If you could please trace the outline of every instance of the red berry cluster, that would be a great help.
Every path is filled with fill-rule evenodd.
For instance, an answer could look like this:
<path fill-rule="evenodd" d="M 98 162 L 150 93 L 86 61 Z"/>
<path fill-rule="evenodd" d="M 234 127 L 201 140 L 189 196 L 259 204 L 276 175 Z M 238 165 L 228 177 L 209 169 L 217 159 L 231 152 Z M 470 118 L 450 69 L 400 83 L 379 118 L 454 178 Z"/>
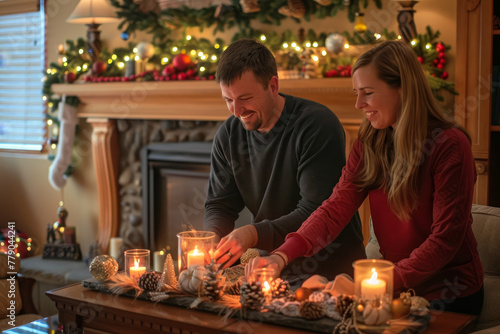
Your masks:
<path fill-rule="evenodd" d="M 111 77 L 111 76 L 107 77 L 103 76 L 99 77 L 86 76 L 84 79 L 85 82 L 99 82 L 97 83 L 106 82 L 121 82 L 136 81 L 136 79 L 145 77 L 147 75 L 153 73 L 152 69 L 151 71 L 146 71 L 141 73 L 137 75 L 133 75 L 126 77 L 115 76 Z"/>
<path fill-rule="evenodd" d="M 340 65 L 335 68 L 324 72 L 324 77 L 350 77 L 352 73 L 352 68 L 350 64 L 344 66 Z"/>
<path fill-rule="evenodd" d="M 106 82 L 133 82 L 139 79 L 149 75 L 156 81 L 185 80 L 213 80 L 215 79 L 214 75 L 210 75 L 207 77 L 201 77 L 197 76 L 193 70 L 189 70 L 185 72 L 181 72 L 177 73 L 173 72 L 168 75 L 160 75 L 160 72 L 157 70 L 150 70 L 141 73 L 137 75 L 133 75 L 126 77 L 115 76 L 111 77 L 106 77 L 104 76 L 100 77 L 96 77 L 86 76 L 84 79 L 85 82 L 99 83 Z M 166 71 L 162 71 L 163 73 Z"/>
<path fill-rule="evenodd" d="M 188 69 L 180 70 L 171 65 L 164 67 L 161 73 L 156 70 L 155 69 L 154 76 L 155 81 L 160 81 L 181 80 L 179 81 L 188 80 L 211 80 L 215 79 L 215 75 L 210 75 L 207 77 L 200 77 L 196 69 L 191 69 L 193 68 Z"/>
<path fill-rule="evenodd" d="M 445 55 L 446 47 L 441 43 L 437 43 L 436 48 L 437 57 L 432 60 L 432 66 L 436 67 L 438 69 L 442 72 L 440 76 L 441 79 L 447 79 L 449 75 L 448 74 L 444 69 L 446 62 L 446 53 Z M 422 64 L 423 62 L 423 58 L 422 60 L 420 56 L 419 60 Z M 433 72 L 432 76 L 436 76 L 435 72 L 434 74 Z"/>

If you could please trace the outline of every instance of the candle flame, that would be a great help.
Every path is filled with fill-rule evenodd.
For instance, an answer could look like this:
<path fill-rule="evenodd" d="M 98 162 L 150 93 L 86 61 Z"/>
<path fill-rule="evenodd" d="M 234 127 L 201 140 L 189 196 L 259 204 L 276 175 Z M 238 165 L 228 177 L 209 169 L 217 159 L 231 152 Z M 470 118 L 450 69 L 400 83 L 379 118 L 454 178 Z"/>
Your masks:
<path fill-rule="evenodd" d="M 269 281 L 264 281 L 264 289 L 265 291 L 269 291 L 271 288 L 269 283 L 267 282 Z"/>
<path fill-rule="evenodd" d="M 137 268 L 139 267 L 139 260 L 138 259 L 134 259 L 134 267 Z"/>
<path fill-rule="evenodd" d="M 375 272 L 375 268 L 372 268 L 372 275 L 370 279 L 369 280 L 370 283 L 372 284 L 376 284 L 378 281 L 377 276 L 378 278 L 378 275 L 376 271 Z"/>
<path fill-rule="evenodd" d="M 195 255 L 197 255 L 199 252 L 197 248 L 197 246 L 195 246 L 195 249 L 194 249 L 192 254 Z"/>

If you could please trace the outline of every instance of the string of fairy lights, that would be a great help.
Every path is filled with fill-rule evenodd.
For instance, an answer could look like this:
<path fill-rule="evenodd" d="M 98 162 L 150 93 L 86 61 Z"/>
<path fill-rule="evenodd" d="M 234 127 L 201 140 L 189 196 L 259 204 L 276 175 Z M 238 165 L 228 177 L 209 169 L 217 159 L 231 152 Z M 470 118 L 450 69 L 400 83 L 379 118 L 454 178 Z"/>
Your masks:
<path fill-rule="evenodd" d="M 43 101 L 47 103 L 48 110 L 46 122 L 49 130 L 48 143 L 52 151 L 49 155 L 49 159 L 54 159 L 58 144 L 59 122 L 55 113 L 61 98 L 53 94 L 50 88 L 53 83 L 71 83 L 78 81 L 105 83 L 109 82 L 187 80 L 213 80 L 219 56 L 228 45 L 218 37 L 214 42 L 188 34 L 179 40 L 160 46 L 145 42 L 134 44 L 130 41 L 127 47 L 116 48 L 111 52 L 103 50 L 99 59 L 93 63 L 88 55 L 86 41 L 81 38 L 76 41 L 66 41 L 66 45 L 58 45 L 60 57 L 47 68 L 45 73 Z M 279 63 L 287 64 L 287 69 L 292 69 L 300 73 L 307 54 L 309 58 L 309 66 L 316 70 L 317 77 L 347 77 L 351 76 L 350 65 L 364 48 L 381 40 L 402 39 L 400 36 L 385 30 L 381 33 L 371 33 L 359 20 L 353 34 L 317 34 L 311 30 L 300 38 L 289 31 L 279 34 L 275 32 L 259 33 L 255 37 L 270 48 L 276 56 Z M 443 88 L 454 93 L 453 83 L 445 81 L 449 76 L 445 70 L 446 58 L 445 51 L 450 48 L 438 41 L 439 33 L 427 27 L 427 31 L 411 41 L 411 45 L 427 73 L 431 86 L 437 98 L 442 99 L 436 92 Z M 66 103 L 76 106 L 79 102 L 78 97 L 66 97 Z M 333 37 L 336 45 L 328 45 L 328 39 Z M 73 168 L 72 164 L 65 174 L 70 175 Z M 134 67 L 132 71 L 128 70 L 130 66 Z"/>
<path fill-rule="evenodd" d="M 11 249 L 17 258 L 21 258 L 24 252 L 27 252 L 24 257 L 26 257 L 32 252 L 33 248 L 32 243 L 33 241 L 31 237 L 22 237 L 18 235 L 14 239 L 13 247 L 8 247 L 13 241 L 7 241 L 3 239 L 0 242 L 0 253 L 4 253 L 8 254 Z M 3 234 L 0 234 L 2 237 L 3 238 Z"/>

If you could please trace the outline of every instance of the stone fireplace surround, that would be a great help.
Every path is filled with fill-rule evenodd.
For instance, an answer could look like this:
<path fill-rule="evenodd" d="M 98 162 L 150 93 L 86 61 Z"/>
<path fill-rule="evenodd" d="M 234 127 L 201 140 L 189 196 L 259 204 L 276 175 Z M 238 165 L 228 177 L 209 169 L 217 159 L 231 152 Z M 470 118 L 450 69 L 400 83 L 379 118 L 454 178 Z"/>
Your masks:
<path fill-rule="evenodd" d="M 150 141 L 172 142 L 197 140 L 207 141 L 211 139 L 220 122 L 224 120 L 230 115 L 221 97 L 219 86 L 213 81 L 196 81 L 158 82 L 58 84 L 52 86 L 55 94 L 79 97 L 81 103 L 78 109 L 78 117 L 85 118 L 92 126 L 92 151 L 96 175 L 99 205 L 99 218 L 96 244 L 101 252 L 107 252 L 110 238 L 116 236 L 123 236 L 133 246 L 141 242 L 134 233 L 134 229 L 142 234 L 142 222 L 133 215 L 126 215 L 124 211 L 131 211 L 137 199 L 132 199 L 132 203 L 128 203 L 123 197 L 135 191 L 129 189 L 131 184 L 139 182 L 134 176 L 134 169 L 137 174 L 139 161 L 133 160 L 141 146 Z M 354 108 L 355 99 L 350 78 L 330 78 L 328 79 L 293 79 L 280 81 L 280 92 L 305 98 L 319 102 L 329 107 L 339 118 L 344 127 L 346 135 L 346 154 L 348 154 L 357 134 L 363 115 Z M 366 238 L 369 234 L 369 209 L 366 202 L 359 211 L 363 224 L 363 232 Z"/>

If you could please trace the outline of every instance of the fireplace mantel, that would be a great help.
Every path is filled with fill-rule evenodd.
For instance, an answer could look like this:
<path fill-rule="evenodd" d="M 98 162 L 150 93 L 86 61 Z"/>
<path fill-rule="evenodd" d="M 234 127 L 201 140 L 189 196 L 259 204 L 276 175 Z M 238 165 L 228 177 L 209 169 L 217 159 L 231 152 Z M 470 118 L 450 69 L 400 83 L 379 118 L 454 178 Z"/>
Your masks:
<path fill-rule="evenodd" d="M 118 151 L 115 127 L 116 119 L 181 120 L 221 121 L 230 115 L 221 96 L 219 85 L 214 81 L 185 81 L 165 82 L 151 81 L 149 82 L 131 82 L 56 84 L 51 87 L 55 94 L 70 96 L 77 96 L 81 102 L 78 108 L 78 117 L 86 119 L 93 126 L 92 146 L 99 198 L 99 210 L 98 245 L 103 252 L 107 251 L 110 238 L 117 235 L 120 227 L 118 185 Z M 330 78 L 328 79 L 296 79 L 280 81 L 280 92 L 316 101 L 328 106 L 340 119 L 346 132 L 347 152 L 351 147 L 362 119 L 362 114 L 354 108 L 355 99 L 350 78 Z"/>
<path fill-rule="evenodd" d="M 81 102 L 78 112 L 78 117 L 91 118 L 130 119 L 159 119 L 208 120 L 225 120 L 229 115 L 221 95 L 219 85 L 214 81 L 186 81 L 166 82 L 150 81 L 138 83 L 133 82 L 114 83 L 56 84 L 52 86 L 54 93 L 78 96 Z M 280 80 L 280 92 L 306 98 L 322 103 L 331 108 L 343 122 L 355 122 L 359 124 L 362 114 L 354 108 L 355 99 L 350 78 L 330 78 L 332 79 L 286 80 Z"/>

